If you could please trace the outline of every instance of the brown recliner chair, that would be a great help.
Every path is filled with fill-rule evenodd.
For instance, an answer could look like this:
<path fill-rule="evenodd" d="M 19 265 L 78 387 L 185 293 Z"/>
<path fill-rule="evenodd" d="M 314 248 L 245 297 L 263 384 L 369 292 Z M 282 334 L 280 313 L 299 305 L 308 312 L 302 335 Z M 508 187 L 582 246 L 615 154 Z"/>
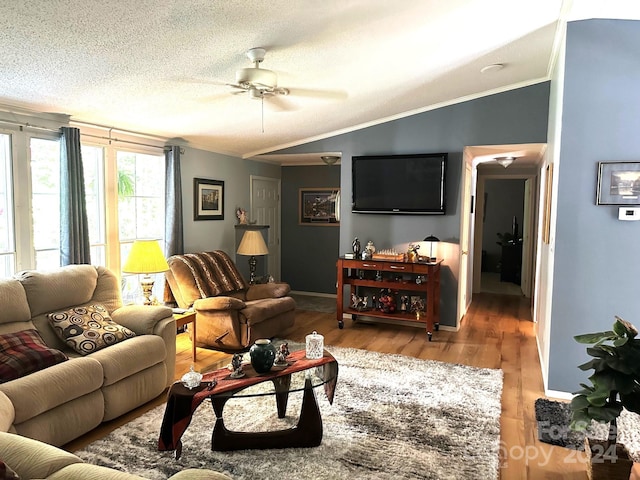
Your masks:
<path fill-rule="evenodd" d="M 168 260 L 170 269 L 165 275 L 176 302 L 180 308 L 193 308 L 196 312 L 196 346 L 204 346 L 223 351 L 238 351 L 247 350 L 258 338 L 271 338 L 280 334 L 294 324 L 296 302 L 287 295 L 291 289 L 287 283 L 272 283 L 253 285 L 249 286 L 225 251 L 217 251 L 184 254 L 171 256 Z"/>

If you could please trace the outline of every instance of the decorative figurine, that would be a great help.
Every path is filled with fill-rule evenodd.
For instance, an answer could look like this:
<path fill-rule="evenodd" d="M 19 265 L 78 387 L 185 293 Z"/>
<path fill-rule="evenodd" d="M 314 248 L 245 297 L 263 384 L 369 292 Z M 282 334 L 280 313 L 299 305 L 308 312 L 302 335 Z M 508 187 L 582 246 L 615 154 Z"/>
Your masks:
<path fill-rule="evenodd" d="M 236 215 L 240 224 L 248 224 L 247 211 L 240 207 L 238 207 L 236 211 Z"/>
<path fill-rule="evenodd" d="M 376 251 L 373 241 L 369 240 L 365 248 L 365 250 L 369 250 L 371 255 L 373 255 Z"/>
<path fill-rule="evenodd" d="M 233 355 L 231 362 L 232 373 L 230 374 L 231 378 L 239 378 L 244 376 L 243 368 L 242 366 L 243 354 L 239 353 Z"/>
<path fill-rule="evenodd" d="M 418 251 L 421 245 L 409 244 L 407 254 L 407 261 L 413 263 L 417 263 L 419 260 L 419 256 Z"/>
<path fill-rule="evenodd" d="M 409 306 L 409 297 L 406 295 L 402 295 L 400 301 L 400 309 L 402 312 L 406 312 L 408 310 Z"/>
<path fill-rule="evenodd" d="M 359 240 L 358 237 L 355 237 L 352 243 L 352 249 L 355 258 L 359 258 L 360 256 L 361 249 L 361 245 Z"/>
<path fill-rule="evenodd" d="M 274 366 L 275 365 L 280 366 L 288 365 L 286 359 L 286 358 L 290 353 L 288 348 L 288 344 L 287 342 L 283 342 L 279 347 L 276 353 Z"/>

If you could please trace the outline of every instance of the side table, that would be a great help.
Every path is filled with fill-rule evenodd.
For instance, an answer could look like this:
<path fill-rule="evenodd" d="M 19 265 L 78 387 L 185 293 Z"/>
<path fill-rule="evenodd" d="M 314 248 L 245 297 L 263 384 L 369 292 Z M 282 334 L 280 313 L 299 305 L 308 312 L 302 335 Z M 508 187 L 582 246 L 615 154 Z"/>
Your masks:
<path fill-rule="evenodd" d="M 194 363 L 196 360 L 196 311 L 187 311 L 183 313 L 174 313 L 173 315 L 176 322 L 176 328 L 180 328 L 186 325 L 191 324 L 190 328 L 192 332 L 191 340 L 192 342 L 192 358 Z"/>

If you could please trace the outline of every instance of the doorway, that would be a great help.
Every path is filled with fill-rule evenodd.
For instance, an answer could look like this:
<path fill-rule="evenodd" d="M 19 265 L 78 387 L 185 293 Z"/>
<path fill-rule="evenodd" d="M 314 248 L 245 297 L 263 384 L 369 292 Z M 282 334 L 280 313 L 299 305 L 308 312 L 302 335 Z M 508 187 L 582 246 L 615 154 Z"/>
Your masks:
<path fill-rule="evenodd" d="M 513 295 L 523 295 L 523 227 L 527 227 L 524 221 L 525 199 L 525 179 L 521 178 L 480 178 L 481 185 L 479 189 L 483 196 L 483 207 L 481 217 L 476 220 L 482 223 L 480 292 Z"/>
<path fill-rule="evenodd" d="M 267 271 L 276 281 L 280 281 L 280 237 L 281 233 L 280 222 L 280 192 L 281 184 L 280 179 L 250 175 L 251 204 L 251 211 L 250 218 L 255 219 L 259 225 L 268 225 L 267 233 L 267 247 L 269 251 L 267 258 Z"/>

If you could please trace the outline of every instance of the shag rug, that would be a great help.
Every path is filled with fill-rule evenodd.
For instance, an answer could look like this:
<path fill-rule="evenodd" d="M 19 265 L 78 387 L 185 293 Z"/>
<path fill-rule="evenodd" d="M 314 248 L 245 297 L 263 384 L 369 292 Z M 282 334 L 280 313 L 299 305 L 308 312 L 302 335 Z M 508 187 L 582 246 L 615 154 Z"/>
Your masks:
<path fill-rule="evenodd" d="M 535 411 L 538 430 L 538 437 L 540 441 L 547 443 L 577 450 L 584 450 L 584 441 L 585 435 L 591 438 L 599 440 L 606 440 L 608 433 L 608 424 L 603 424 L 593 421 L 584 433 L 569 429 L 572 415 L 569 402 L 555 401 L 543 398 L 538 398 L 535 403 Z M 630 458 L 636 462 L 640 462 L 640 415 L 624 410 L 617 421 L 618 431 L 618 443 L 624 444 L 630 454 Z"/>
<path fill-rule="evenodd" d="M 214 417 L 210 402 L 203 402 L 182 438 L 183 450 L 181 458 L 176 461 L 172 452 L 157 452 L 157 442 L 165 406 L 160 406 L 114 431 L 106 437 L 75 453 L 87 462 L 110 467 L 152 479 L 164 479 L 185 468 L 206 468 L 225 473 L 234 479 L 322 480 L 357 479 L 497 479 L 499 474 L 500 415 L 503 371 L 484 369 L 353 349 L 326 347 L 339 362 L 339 374 L 333 405 L 328 404 L 322 388 L 315 389 L 323 421 L 324 433 L 322 444 L 316 448 L 212 452 L 210 443 Z M 290 395 L 286 418 L 278 420 L 274 396 L 230 399 L 225 406 L 225 424 L 230 430 L 253 431 L 289 428 L 297 422 L 302 396 L 298 393 Z"/>

